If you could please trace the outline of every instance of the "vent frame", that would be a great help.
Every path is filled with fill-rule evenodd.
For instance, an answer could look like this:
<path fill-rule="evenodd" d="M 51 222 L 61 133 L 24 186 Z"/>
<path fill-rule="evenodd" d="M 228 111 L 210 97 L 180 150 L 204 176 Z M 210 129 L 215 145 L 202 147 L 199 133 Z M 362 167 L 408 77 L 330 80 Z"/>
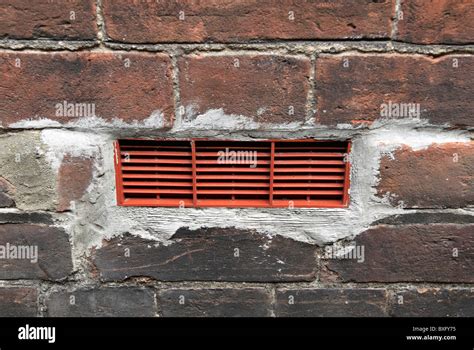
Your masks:
<path fill-rule="evenodd" d="M 114 159 L 116 186 L 116 192 L 117 206 L 163 207 L 171 207 L 202 208 L 211 207 L 236 208 L 348 208 L 350 200 L 350 182 L 351 166 L 350 157 L 352 145 L 351 140 L 324 140 L 302 139 L 293 140 L 277 139 L 244 141 L 230 140 L 188 139 L 122 139 L 114 141 Z M 264 160 L 268 167 L 268 171 L 257 170 L 265 175 L 244 175 L 245 178 L 253 179 L 258 177 L 262 178 L 268 176 L 268 193 L 263 194 L 262 190 L 254 191 L 248 189 L 247 193 L 261 193 L 261 198 L 256 199 L 250 198 L 235 199 L 234 196 L 245 196 L 246 191 L 236 190 L 234 185 L 232 190 L 224 194 L 233 198 L 206 198 L 206 196 L 221 195 L 221 190 L 199 190 L 206 182 L 202 180 L 207 176 L 202 174 L 203 170 L 207 171 L 205 166 L 198 163 L 204 163 L 205 159 L 199 159 L 201 148 L 205 144 L 219 146 L 218 150 L 223 150 L 226 144 L 231 145 L 245 144 L 254 150 L 261 146 L 268 146 L 268 163 Z M 182 165 L 189 166 L 189 170 L 182 175 L 182 179 L 192 181 L 181 183 L 178 178 L 171 178 L 171 175 L 177 177 L 176 173 L 170 174 L 154 175 L 157 179 L 149 182 L 164 180 L 163 184 L 167 184 L 168 176 L 170 181 L 177 181 L 184 189 L 167 193 L 164 189 L 154 198 L 147 198 L 139 197 L 139 193 L 131 193 L 127 185 L 133 181 L 125 182 L 124 175 L 129 176 L 133 179 L 130 173 L 125 174 L 124 170 L 128 162 L 123 160 L 123 153 L 131 153 L 123 150 L 124 143 L 132 143 L 143 144 L 143 148 L 164 147 L 169 147 L 173 149 L 172 145 L 177 145 L 184 148 L 189 144 L 188 152 L 184 150 L 182 157 L 189 157 Z M 327 193 L 336 193 L 333 198 L 327 198 L 325 194 L 319 195 L 327 186 L 318 186 L 317 174 L 313 180 L 314 175 L 308 175 L 301 169 L 302 177 L 309 176 L 308 182 L 313 186 L 296 191 L 307 199 L 284 198 L 285 193 L 295 192 L 295 190 L 279 190 L 274 188 L 284 187 L 285 183 L 278 183 L 283 178 L 290 178 L 291 175 L 280 176 L 276 174 L 281 172 L 285 174 L 295 168 L 283 168 L 288 162 L 282 161 L 281 156 L 285 152 L 279 152 L 281 145 L 305 145 L 309 144 L 316 146 L 324 143 L 338 145 L 330 148 L 339 149 L 343 152 L 334 152 L 342 155 L 344 159 L 343 164 L 337 163 L 338 175 L 330 175 L 326 178 L 337 178 L 337 182 L 333 183 L 332 186 L 337 186 L 336 190 L 326 190 Z M 321 160 L 319 165 L 313 161 L 309 166 L 311 174 L 321 165 L 328 164 Z M 239 177 L 239 171 L 232 171 L 228 177 Z M 139 178 L 149 176 L 143 172 L 136 174 Z M 165 197 L 173 194 L 183 196 L 179 198 Z M 313 153 L 308 158 L 318 158 Z M 294 152 L 300 157 L 305 158 L 299 154 L 305 152 Z M 231 187 L 224 182 L 223 187 Z M 305 164 L 303 160 L 296 165 Z M 301 185 L 305 182 L 293 182 Z M 266 189 L 267 182 L 262 182 Z M 314 193 L 310 196 L 305 192 Z M 294 158 L 287 155 L 294 162 Z M 312 172 L 314 162 L 316 166 Z M 153 193 L 146 193 L 150 197 Z M 310 187 L 316 188 L 313 192 Z M 324 189 L 318 192 L 319 187 Z M 299 196 L 295 194 L 287 194 L 288 196 L 292 195 Z M 242 148 L 235 145 L 236 149 Z M 144 195 L 147 190 L 143 190 L 141 185 Z M 166 186 L 154 186 L 158 188 Z M 235 185 L 234 179 L 231 184 Z M 311 198 L 317 196 L 322 198 Z M 237 180 L 244 180 L 244 177 Z M 126 192 L 131 194 L 128 197 Z M 331 174 L 329 171 L 325 173 Z M 328 182 L 320 182 L 323 184 Z M 294 149 L 299 149 L 295 146 Z"/>

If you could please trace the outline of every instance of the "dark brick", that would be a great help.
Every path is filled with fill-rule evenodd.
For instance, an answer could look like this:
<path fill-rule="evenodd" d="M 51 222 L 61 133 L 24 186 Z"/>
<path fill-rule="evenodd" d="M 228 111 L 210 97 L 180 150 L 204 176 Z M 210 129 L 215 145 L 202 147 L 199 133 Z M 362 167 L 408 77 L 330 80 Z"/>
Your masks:
<path fill-rule="evenodd" d="M 425 0 L 401 0 L 401 9 L 403 13 L 403 19 L 398 22 L 398 32 L 397 39 L 408 42 L 426 44 L 463 44 L 474 43 L 474 2 L 470 1 L 448 0 L 427 1 Z"/>
<path fill-rule="evenodd" d="M 57 189 L 59 200 L 57 211 L 65 211 L 70 209 L 71 205 L 71 201 L 77 201 L 81 199 L 91 182 L 93 173 L 93 159 L 89 158 L 73 157 L 66 155 L 64 158 L 59 169 L 57 183 Z"/>
<path fill-rule="evenodd" d="M 3 192 L 0 192 L 0 208 L 10 207 L 14 206 L 15 202 L 11 199 L 12 198 Z"/>
<path fill-rule="evenodd" d="M 211 109 L 222 109 L 227 114 L 233 114 L 246 116 L 257 122 L 277 123 L 300 122 L 304 121 L 306 113 L 306 104 L 309 86 L 308 80 L 310 72 L 310 61 L 305 58 L 297 58 L 289 56 L 265 55 L 218 56 L 214 55 L 191 55 L 179 60 L 181 97 L 181 103 L 186 109 L 185 120 L 192 120 Z M 237 59 L 239 67 L 234 67 Z"/>
<path fill-rule="evenodd" d="M 163 290 L 158 293 L 158 301 L 162 316 L 167 317 L 263 317 L 270 316 L 271 298 L 270 294 L 262 288 L 258 288 L 250 289 L 179 289 Z"/>
<path fill-rule="evenodd" d="M 169 57 L 163 54 L 133 53 L 76 52 L 70 53 L 35 53 L 17 52 L 0 54 L 0 70 L 3 78 L 0 84 L 0 92 L 4 97 L 0 102 L 0 119 L 4 127 L 23 120 L 35 120 L 46 118 L 64 124 L 77 122 L 86 117 L 95 115 L 109 122 L 117 118 L 129 123 L 136 121 L 143 121 L 160 111 L 164 114 L 164 121 L 148 125 L 155 128 L 169 127 L 174 114 L 174 103 L 172 90 L 171 65 Z M 59 108 L 65 101 L 69 104 L 85 104 L 70 117 Z M 17 59 L 21 60 L 20 67 L 16 67 Z"/>
<path fill-rule="evenodd" d="M 15 206 L 15 202 L 14 201 L 11 197 L 11 193 L 14 191 L 14 187 L 6 180 L 4 178 L 0 177 L 0 208 L 11 207 Z"/>
<path fill-rule="evenodd" d="M 165 281 L 246 281 L 250 282 L 295 281 L 310 281 L 315 278 L 316 268 L 315 246 L 279 236 L 271 237 L 251 231 L 228 228 L 205 228 L 194 231 L 186 230 L 178 230 L 169 245 L 157 245 L 157 242 L 127 235 L 104 242 L 103 246 L 93 253 L 93 260 L 102 280 L 111 281 L 118 281 L 133 277 L 148 277 Z M 128 247 L 130 257 L 126 256 Z M 234 256 L 237 251 L 239 257 Z"/>
<path fill-rule="evenodd" d="M 391 28 L 391 17 L 394 6 L 394 0 L 372 1 L 362 0 L 304 1 L 240 0 L 223 3 L 218 1 L 177 1 L 141 2 L 125 0 L 103 0 L 107 35 L 115 41 L 139 43 L 168 42 L 235 42 L 276 39 L 331 39 L 354 38 L 388 38 Z M 180 19 L 180 13 L 185 15 Z"/>
<path fill-rule="evenodd" d="M 470 289 L 431 289 L 421 288 L 396 292 L 392 305 L 392 315 L 398 317 L 474 317 L 474 292 Z M 399 303 L 401 295 L 403 303 Z"/>
<path fill-rule="evenodd" d="M 0 279 L 12 280 L 17 279 L 29 279 L 60 280 L 64 279 L 70 274 L 72 270 L 71 249 L 68 236 L 64 230 L 60 228 L 28 224 L 5 224 L 0 226 L 0 246 L 6 247 L 7 243 L 11 246 L 37 246 L 38 262 L 31 262 L 31 259 L 0 259 Z"/>
<path fill-rule="evenodd" d="M 380 181 L 378 185 L 378 195 L 382 197 L 386 194 L 390 194 L 389 198 L 392 205 L 401 205 L 405 208 L 453 208 L 466 207 L 474 204 L 474 142 L 468 143 L 454 143 L 438 145 L 433 145 L 426 149 L 415 151 L 407 146 L 394 152 L 393 157 L 387 156 L 383 157 L 380 166 Z"/>
<path fill-rule="evenodd" d="M 461 214 L 449 213 L 428 213 L 419 212 L 415 213 L 410 213 L 390 216 L 382 219 L 378 220 L 371 224 L 373 226 L 382 225 L 399 225 L 422 224 L 434 224 L 438 223 L 453 224 L 474 224 L 474 215 Z"/>
<path fill-rule="evenodd" d="M 109 288 L 86 290 L 78 290 L 71 292 L 56 292 L 51 294 L 46 301 L 48 316 L 53 317 L 155 317 L 154 294 L 151 290 L 131 287 L 125 287 L 113 288 Z"/>
<path fill-rule="evenodd" d="M 96 40 L 95 0 L 89 0 L 2 0 L 0 15 L 0 38 L 21 39 L 92 40 Z"/>
<path fill-rule="evenodd" d="M 435 224 L 431 225 L 381 226 L 372 228 L 358 235 L 355 239 L 356 245 L 364 247 L 364 262 L 358 262 L 354 259 L 335 259 L 327 261 L 327 268 L 339 276 L 340 280 L 346 281 L 367 282 L 462 282 L 470 283 L 474 282 L 474 248 L 472 244 L 474 237 L 474 225 Z"/>
<path fill-rule="evenodd" d="M 23 287 L 2 287 L 0 290 L 0 317 L 36 317 L 38 312 L 37 295 L 37 291 L 35 288 Z"/>
<path fill-rule="evenodd" d="M 53 220 L 50 214 L 46 213 L 32 212 L 20 212 L 16 213 L 10 212 L 0 213 L 0 224 L 32 223 L 33 224 L 43 224 L 48 225 L 53 224 Z"/>
<path fill-rule="evenodd" d="M 385 289 L 293 289 L 289 290 L 277 290 L 276 299 L 277 297 L 275 315 L 278 317 L 380 317 L 387 316 L 386 308 L 387 304 L 387 295 Z"/>
<path fill-rule="evenodd" d="M 420 119 L 426 119 L 433 124 L 460 126 L 473 126 L 474 105 L 472 99 L 474 88 L 470 83 L 474 78 L 474 63 L 473 56 L 459 55 L 448 55 L 435 59 L 419 55 L 391 54 L 346 54 L 342 55 L 321 55 L 316 61 L 316 82 L 315 93 L 317 100 L 317 122 L 330 125 L 357 123 L 364 121 L 371 122 L 381 118 L 381 106 L 396 103 L 420 103 Z M 456 63 L 456 58 L 458 67 L 453 67 Z M 348 61 L 348 67 L 343 66 Z"/>

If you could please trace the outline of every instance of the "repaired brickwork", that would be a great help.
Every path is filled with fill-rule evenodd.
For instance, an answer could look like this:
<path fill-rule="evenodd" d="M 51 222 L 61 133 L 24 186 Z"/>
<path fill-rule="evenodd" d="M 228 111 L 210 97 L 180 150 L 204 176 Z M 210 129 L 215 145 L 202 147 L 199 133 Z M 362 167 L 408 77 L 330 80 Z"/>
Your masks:
<path fill-rule="evenodd" d="M 291 317 L 359 317 L 474 316 L 472 289 L 474 281 L 474 168 L 473 6 L 471 1 L 376 0 L 235 1 L 41 0 L 5 0 L 0 6 L 0 293 L 0 316 Z M 348 208 L 153 208 L 116 205 L 113 141 L 127 138 L 247 140 L 296 139 L 352 140 L 350 201 Z"/>

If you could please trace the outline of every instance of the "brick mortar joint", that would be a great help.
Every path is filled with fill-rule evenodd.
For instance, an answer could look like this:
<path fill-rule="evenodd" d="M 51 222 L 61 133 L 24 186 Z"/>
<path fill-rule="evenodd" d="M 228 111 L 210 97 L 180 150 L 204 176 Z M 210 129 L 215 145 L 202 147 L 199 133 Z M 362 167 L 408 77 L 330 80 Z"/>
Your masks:
<path fill-rule="evenodd" d="M 103 7 L 102 0 L 96 0 L 95 6 L 96 8 L 96 18 L 97 32 L 97 36 L 100 47 L 104 47 L 104 41 L 106 41 L 107 37 L 107 35 L 105 25 L 105 19 L 103 15 Z"/>
<path fill-rule="evenodd" d="M 401 0 L 397 0 L 395 1 L 394 12 L 394 17 L 391 22 L 391 33 L 390 37 L 393 39 L 395 39 L 397 37 L 398 33 L 398 26 L 400 15 L 401 13 L 402 15 L 401 4 Z"/>
<path fill-rule="evenodd" d="M 33 50 L 50 52 L 63 51 L 95 51 L 114 52 L 118 51 L 137 52 L 161 52 L 171 54 L 180 51 L 184 54 L 222 52 L 230 53 L 241 51 L 249 52 L 253 51 L 257 53 L 277 50 L 282 54 L 303 54 L 310 57 L 315 53 L 339 53 L 349 51 L 357 51 L 371 53 L 418 53 L 435 56 L 458 53 L 465 53 L 470 54 L 474 53 L 474 44 L 462 44 L 458 45 L 440 44 L 423 45 L 387 40 L 345 40 L 311 41 L 286 41 L 259 43 L 186 43 L 142 44 L 121 43 L 113 42 L 99 38 L 95 41 L 34 40 L 22 40 L 0 39 L 0 49 L 15 51 Z"/>

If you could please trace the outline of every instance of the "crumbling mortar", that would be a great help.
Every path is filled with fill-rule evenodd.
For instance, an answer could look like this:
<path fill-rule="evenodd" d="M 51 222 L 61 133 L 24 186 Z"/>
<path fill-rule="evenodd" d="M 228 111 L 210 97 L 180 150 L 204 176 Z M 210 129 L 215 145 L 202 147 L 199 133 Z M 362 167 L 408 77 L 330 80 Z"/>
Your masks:
<path fill-rule="evenodd" d="M 105 20 L 103 14 L 103 7 L 102 0 L 96 0 L 96 24 L 98 29 L 97 34 L 98 39 L 100 46 L 100 47 L 104 47 L 104 41 L 107 40 L 107 37 L 105 25 Z"/>
<path fill-rule="evenodd" d="M 305 123 L 310 124 L 314 123 L 314 118 L 317 112 L 316 107 L 316 103 L 315 88 L 316 80 L 315 78 L 316 74 L 315 69 L 316 71 L 316 66 L 317 54 L 313 53 L 310 57 L 311 66 L 309 78 L 309 86 L 307 99 L 306 110 L 307 112 L 305 118 Z"/>
<path fill-rule="evenodd" d="M 48 52 L 61 50 L 78 51 L 93 48 L 99 48 L 105 51 L 124 51 L 129 52 L 133 51 L 162 52 L 171 53 L 179 50 L 186 54 L 229 52 L 243 51 L 266 52 L 270 51 L 281 54 L 297 54 L 310 55 L 314 53 L 339 53 L 349 51 L 357 51 L 369 53 L 417 53 L 435 57 L 450 54 L 464 53 L 469 54 L 474 53 L 474 44 L 431 44 L 427 45 L 407 43 L 394 40 L 342 40 L 284 41 L 253 43 L 194 43 L 144 44 L 118 43 L 99 38 L 95 41 L 70 41 L 49 39 L 27 40 L 0 39 L 0 47 L 7 50 L 20 51 L 31 49 Z M 98 19 L 98 25 L 106 25 Z"/>
<path fill-rule="evenodd" d="M 182 124 L 182 113 L 181 102 L 180 91 L 179 70 L 178 61 L 179 57 L 179 53 L 175 52 L 171 55 L 172 69 L 173 95 L 175 109 L 174 110 L 174 119 L 173 126 Z"/>
<path fill-rule="evenodd" d="M 393 17 L 391 22 L 392 28 L 390 37 L 394 40 L 397 38 L 398 32 L 398 25 L 400 18 L 401 13 L 402 15 L 401 6 L 401 0 L 396 0 L 395 3 L 394 12 Z"/>

